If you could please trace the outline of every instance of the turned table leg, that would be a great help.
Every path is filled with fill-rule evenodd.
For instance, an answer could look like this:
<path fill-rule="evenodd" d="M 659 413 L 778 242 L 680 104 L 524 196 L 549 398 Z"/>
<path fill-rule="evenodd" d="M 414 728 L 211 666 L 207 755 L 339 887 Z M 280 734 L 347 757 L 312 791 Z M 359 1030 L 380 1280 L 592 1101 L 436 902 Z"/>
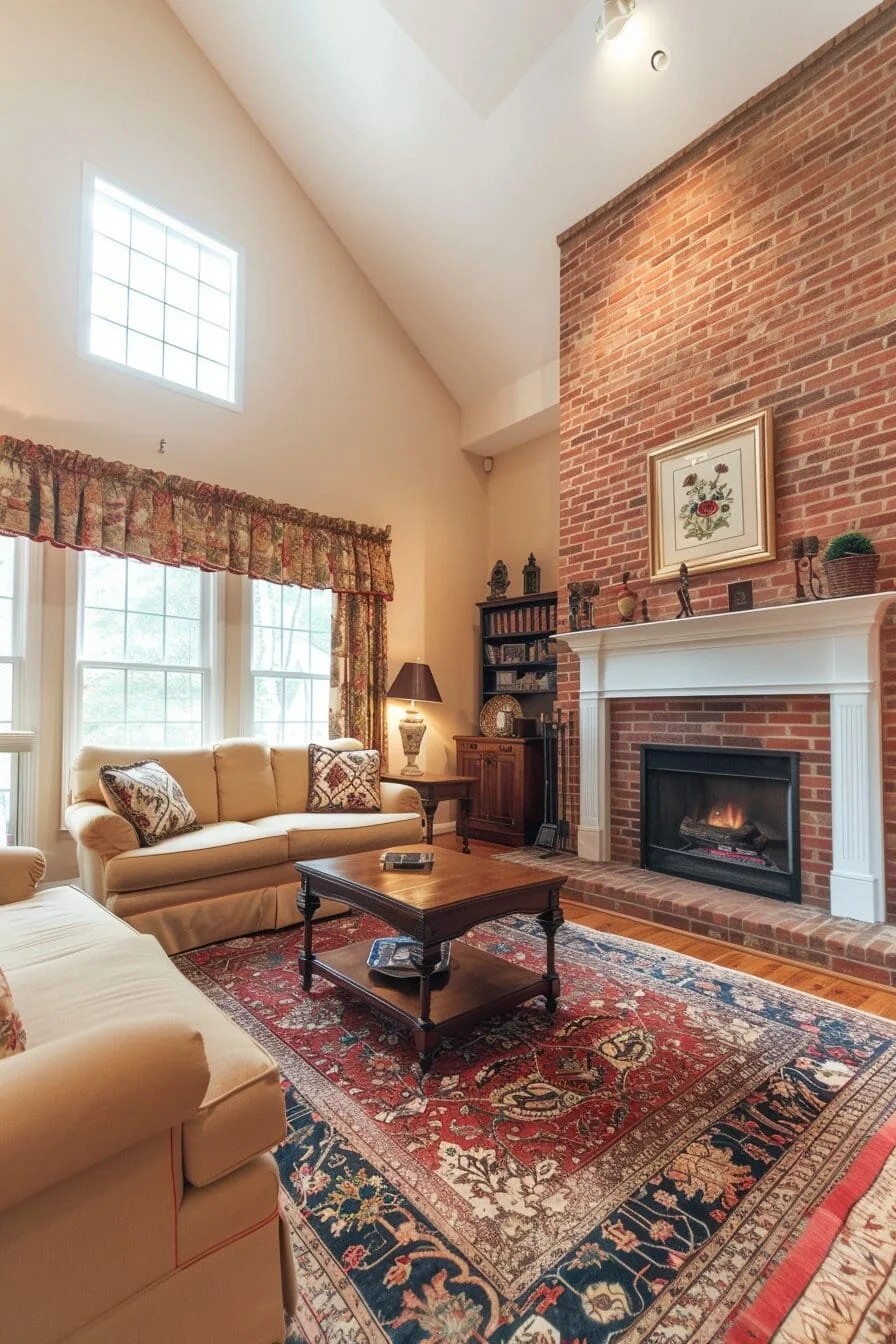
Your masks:
<path fill-rule="evenodd" d="M 565 921 L 559 905 L 559 887 L 550 890 L 548 908 L 536 917 L 546 936 L 546 959 L 545 996 L 547 1012 L 551 1014 L 555 1011 L 560 990 L 559 978 L 555 968 L 555 934 Z"/>
<path fill-rule="evenodd" d="M 465 855 L 470 853 L 469 840 L 469 821 L 471 809 L 471 799 L 469 793 L 460 796 L 459 804 L 462 844 L 462 851 Z"/>
<path fill-rule="evenodd" d="M 303 877 L 297 896 L 297 908 L 304 918 L 303 935 L 303 945 L 300 955 L 299 962 L 302 978 L 302 987 L 306 992 L 311 989 L 314 956 L 312 948 L 313 928 L 313 917 L 322 902 L 312 891 L 307 877 Z"/>
<path fill-rule="evenodd" d="M 420 974 L 418 1017 L 414 1030 L 414 1041 L 418 1051 L 421 1073 L 425 1075 L 429 1071 L 435 1052 L 438 1036 L 437 1030 L 431 1018 L 431 977 L 434 969 L 441 961 L 441 942 L 428 946 L 419 945 L 411 951 L 411 962 Z"/>
<path fill-rule="evenodd" d="M 427 844 L 432 844 L 433 840 L 433 830 L 434 816 L 438 805 L 437 801 L 430 798 L 425 798 L 421 796 L 421 800 L 425 816 L 426 828 L 425 832 Z"/>

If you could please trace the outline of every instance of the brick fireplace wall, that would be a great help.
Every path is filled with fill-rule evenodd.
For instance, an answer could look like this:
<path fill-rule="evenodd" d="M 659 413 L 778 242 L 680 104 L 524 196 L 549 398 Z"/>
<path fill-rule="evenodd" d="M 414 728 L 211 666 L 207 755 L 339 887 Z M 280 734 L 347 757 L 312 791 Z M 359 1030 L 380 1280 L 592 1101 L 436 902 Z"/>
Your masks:
<path fill-rule="evenodd" d="M 693 577 L 690 591 L 697 613 L 727 609 L 726 583 L 739 578 L 752 579 L 756 606 L 788 602 L 793 597 L 792 539 L 806 534 L 828 538 L 856 527 L 871 534 L 882 555 L 878 584 L 891 587 L 896 573 L 896 0 L 889 0 L 687 149 L 561 237 L 561 501 L 559 584 L 595 577 L 603 584 L 594 623 L 616 623 L 614 597 L 624 568 L 656 620 L 675 616 L 675 583 L 647 583 L 646 453 L 692 432 L 768 406 L 774 415 L 777 561 Z M 747 714 L 754 738 L 775 738 L 788 717 L 796 729 L 805 710 L 813 719 L 804 788 L 814 804 L 818 834 L 810 859 L 806 899 L 825 901 L 830 838 L 821 835 L 829 796 L 824 774 L 822 707 L 757 700 L 735 710 L 713 701 L 689 711 L 714 715 L 714 733 L 740 735 Z M 896 923 L 896 625 L 884 628 L 884 752 L 888 918 Z M 615 758 L 643 712 L 651 729 L 681 730 L 682 702 L 661 707 L 620 704 L 614 714 L 614 769 L 619 787 L 630 788 L 625 757 Z M 567 713 L 577 706 L 577 661 L 561 653 L 558 702 Z M 630 822 L 621 802 L 613 816 L 614 857 L 633 858 Z M 574 759 L 572 813 L 576 814 Z"/>
<path fill-rule="evenodd" d="M 800 752 L 800 825 L 803 903 L 827 911 L 829 907 L 828 876 L 831 866 L 830 714 L 828 697 L 803 695 L 785 700 L 774 698 L 723 700 L 718 698 L 665 700 L 639 699 L 612 701 L 610 731 L 611 850 L 613 859 L 638 863 L 640 854 L 640 745 L 645 742 L 697 747 L 708 745 Z"/>

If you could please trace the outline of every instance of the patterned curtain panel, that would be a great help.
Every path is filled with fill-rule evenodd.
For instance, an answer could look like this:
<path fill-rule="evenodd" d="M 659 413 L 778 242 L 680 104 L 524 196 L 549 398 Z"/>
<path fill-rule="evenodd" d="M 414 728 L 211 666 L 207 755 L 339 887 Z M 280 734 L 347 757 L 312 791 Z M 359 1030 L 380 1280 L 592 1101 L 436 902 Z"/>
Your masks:
<path fill-rule="evenodd" d="M 185 478 L 0 436 L 0 531 L 60 545 L 212 570 L 223 570 L 265 580 L 376 597 L 382 601 L 393 597 L 389 531 L 325 516 Z M 383 615 L 376 623 L 386 629 Z"/>
<path fill-rule="evenodd" d="M 336 597 L 333 616 L 330 737 L 355 737 L 367 747 L 379 749 L 384 767 L 387 763 L 386 701 L 387 657 L 386 604 L 384 598 L 376 594 L 356 594 L 341 592 Z"/>

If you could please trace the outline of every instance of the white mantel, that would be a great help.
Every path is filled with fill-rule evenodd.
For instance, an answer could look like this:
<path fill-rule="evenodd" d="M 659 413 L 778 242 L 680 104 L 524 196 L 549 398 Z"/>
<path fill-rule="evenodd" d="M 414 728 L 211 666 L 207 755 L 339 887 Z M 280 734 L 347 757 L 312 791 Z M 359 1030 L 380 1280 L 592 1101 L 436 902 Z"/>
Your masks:
<path fill-rule="evenodd" d="M 560 637 L 580 658 L 580 813 L 578 848 L 583 859 L 609 859 L 609 701 L 615 698 L 744 697 L 821 694 L 830 696 L 831 710 L 833 864 L 830 881 L 831 913 L 877 923 L 885 918 L 880 673 L 880 627 L 896 591 L 862 596 L 572 632 Z"/>

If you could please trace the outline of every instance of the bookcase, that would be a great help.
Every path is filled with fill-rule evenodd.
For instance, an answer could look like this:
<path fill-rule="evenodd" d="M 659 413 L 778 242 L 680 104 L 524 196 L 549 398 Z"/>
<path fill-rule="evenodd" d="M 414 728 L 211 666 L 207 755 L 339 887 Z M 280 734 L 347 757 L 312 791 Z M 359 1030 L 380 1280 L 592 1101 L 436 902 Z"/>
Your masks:
<path fill-rule="evenodd" d="M 483 703 L 494 694 L 508 694 L 521 699 L 526 715 L 532 717 L 551 711 L 556 690 L 556 644 L 557 592 L 551 591 L 527 596 L 499 599 L 479 603 L 481 640 L 481 687 Z"/>
<path fill-rule="evenodd" d="M 541 713 L 551 715 L 556 691 L 556 640 L 557 595 L 556 591 L 477 603 L 480 613 L 480 680 L 483 704 L 495 695 L 510 695 L 518 699 L 524 718 L 537 719 Z M 541 733 L 524 737 L 466 735 L 455 737 L 458 773 L 474 778 L 468 826 L 469 837 L 514 846 L 532 844 L 544 815 L 544 751 Z"/>

